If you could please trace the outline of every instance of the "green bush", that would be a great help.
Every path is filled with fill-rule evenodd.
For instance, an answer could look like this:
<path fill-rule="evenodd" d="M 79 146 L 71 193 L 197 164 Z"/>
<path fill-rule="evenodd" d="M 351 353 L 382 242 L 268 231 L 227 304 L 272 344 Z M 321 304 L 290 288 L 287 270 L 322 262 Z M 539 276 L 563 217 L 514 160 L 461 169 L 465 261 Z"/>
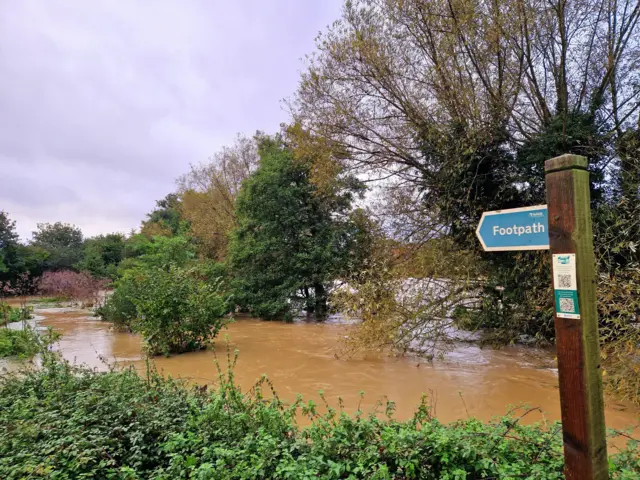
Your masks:
<path fill-rule="evenodd" d="M 202 387 L 191 388 L 172 379 L 164 379 L 151 369 L 146 378 L 139 377 L 134 370 L 100 372 L 62 362 L 53 355 L 45 355 L 42 369 L 6 375 L 0 379 L 0 478 L 11 480 L 24 478 L 187 479 L 340 479 L 444 479 L 517 478 L 562 479 L 561 438 L 557 424 L 548 428 L 521 425 L 517 418 L 507 417 L 486 424 L 472 419 L 444 425 L 431 416 L 423 402 L 412 420 L 399 422 L 392 419 L 393 403 L 387 403 L 386 419 L 361 415 L 351 416 L 330 407 L 327 414 L 319 415 L 314 404 L 298 401 L 286 407 L 272 388 L 263 394 L 270 384 L 265 378 L 244 395 L 233 382 L 233 371 L 220 375 L 218 387 L 210 391 Z M 640 462 L 637 442 L 631 442 L 626 450 L 610 457 L 611 476 L 616 479 L 638 478 Z M 312 426 L 300 429 L 294 421 L 300 413 L 313 418 Z"/>
<path fill-rule="evenodd" d="M 187 268 L 170 264 L 162 267 L 150 266 L 129 270 L 118 283 L 114 292 L 96 312 L 104 320 L 113 322 L 118 328 L 126 328 L 142 334 L 149 354 L 153 355 L 189 352 L 205 348 L 216 335 L 225 322 L 223 318 L 229 307 L 229 303 L 222 294 L 217 280 L 204 277 L 200 267 Z"/>
<path fill-rule="evenodd" d="M 4 328 L 0 329 L 0 358 L 9 357 L 16 357 L 20 359 L 32 358 L 35 354 L 45 351 L 49 345 L 60 337 L 51 330 L 46 335 L 40 336 L 34 329 L 26 325 L 23 329 L 19 330 Z"/>
<path fill-rule="evenodd" d="M 135 329 L 143 335 L 149 353 L 153 355 L 188 352 L 203 349 L 214 338 L 225 323 L 223 317 L 226 312 L 226 303 L 214 284 L 205 282 L 196 275 L 196 271 L 171 265 L 168 269 L 160 268 L 149 270 L 139 277 L 136 294 L 133 300 L 136 306 L 138 318 L 135 323 Z"/>
<path fill-rule="evenodd" d="M 137 284 L 134 271 L 128 271 L 117 283 L 115 290 L 106 297 L 104 304 L 95 309 L 95 314 L 105 321 L 111 322 L 116 329 L 132 331 L 134 322 L 137 316 L 137 311 L 136 306 L 133 300 L 135 298 L 137 290 Z"/>
<path fill-rule="evenodd" d="M 18 322 L 23 320 L 27 320 L 32 318 L 33 308 L 29 306 L 24 305 L 17 308 L 11 306 L 4 301 L 0 301 L 0 325 L 5 325 L 8 323 Z"/>

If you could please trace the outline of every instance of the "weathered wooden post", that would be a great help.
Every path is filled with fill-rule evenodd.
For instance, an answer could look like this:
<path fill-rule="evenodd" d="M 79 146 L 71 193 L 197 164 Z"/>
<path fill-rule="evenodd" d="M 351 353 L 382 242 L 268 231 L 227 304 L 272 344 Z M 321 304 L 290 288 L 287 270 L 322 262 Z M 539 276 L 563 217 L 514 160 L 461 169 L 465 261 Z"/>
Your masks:
<path fill-rule="evenodd" d="M 606 439 L 598 331 L 595 263 L 590 203 L 589 173 L 587 169 L 587 158 L 575 155 L 563 155 L 547 161 L 545 165 L 549 232 L 552 261 L 555 303 L 555 325 L 559 378 L 566 478 L 576 480 L 599 480 L 608 478 Z"/>

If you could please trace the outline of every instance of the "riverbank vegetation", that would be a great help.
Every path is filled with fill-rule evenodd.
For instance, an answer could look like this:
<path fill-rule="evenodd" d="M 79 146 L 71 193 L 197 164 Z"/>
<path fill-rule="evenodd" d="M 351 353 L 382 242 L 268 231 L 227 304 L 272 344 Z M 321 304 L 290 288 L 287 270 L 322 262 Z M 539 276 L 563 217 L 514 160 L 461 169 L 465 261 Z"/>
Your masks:
<path fill-rule="evenodd" d="M 30 319 L 32 316 L 33 308 L 26 305 L 22 305 L 18 307 L 13 307 L 4 301 L 0 300 L 0 326 L 5 326 L 9 323 L 12 323 Z"/>
<path fill-rule="evenodd" d="M 48 351 L 49 346 L 59 339 L 61 336 L 49 328 L 46 333 L 40 333 L 33 327 L 27 323 L 24 318 L 21 325 L 17 328 L 0 327 L 0 358 L 10 357 L 16 359 L 22 360 L 29 359 L 37 354 Z"/>
<path fill-rule="evenodd" d="M 377 415 L 346 415 L 339 406 L 326 408 L 299 399 L 290 406 L 282 402 L 267 379 L 260 380 L 250 392 L 242 392 L 234 383 L 232 370 L 221 372 L 217 385 L 212 388 L 194 387 L 161 376 L 151 369 L 145 378 L 131 370 L 100 372 L 66 363 L 51 355 L 45 357 L 41 369 L 7 375 L 0 379 L 0 477 L 10 480 L 27 477 L 68 479 L 81 477 L 137 479 L 298 479 L 303 478 L 410 479 L 511 478 L 561 479 L 563 463 L 561 438 L 558 425 L 523 425 L 522 411 L 488 423 L 468 419 L 445 425 L 432 417 L 426 402 L 419 406 L 413 418 L 405 422 L 393 420 L 393 402 L 382 405 Z M 630 480 L 640 474 L 638 443 L 630 442 L 627 448 L 610 456 L 611 478 Z M 302 414 L 313 421 L 309 427 L 300 428 L 295 420 Z"/>
<path fill-rule="evenodd" d="M 25 359 L 30 358 L 41 351 L 41 345 L 37 332 L 31 328 L 27 327 L 23 329 L 16 329 L 0 328 L 0 358 L 13 357 L 20 359 Z"/>

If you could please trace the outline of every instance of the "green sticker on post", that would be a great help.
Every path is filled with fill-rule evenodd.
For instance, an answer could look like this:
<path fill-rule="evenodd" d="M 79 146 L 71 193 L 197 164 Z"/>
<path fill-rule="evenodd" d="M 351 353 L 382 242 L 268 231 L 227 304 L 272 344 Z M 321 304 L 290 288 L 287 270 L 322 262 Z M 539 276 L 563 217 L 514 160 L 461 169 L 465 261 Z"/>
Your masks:
<path fill-rule="evenodd" d="M 553 274 L 556 314 L 557 317 L 561 318 L 580 319 L 577 285 L 576 264 L 576 258 L 575 254 L 553 254 Z"/>

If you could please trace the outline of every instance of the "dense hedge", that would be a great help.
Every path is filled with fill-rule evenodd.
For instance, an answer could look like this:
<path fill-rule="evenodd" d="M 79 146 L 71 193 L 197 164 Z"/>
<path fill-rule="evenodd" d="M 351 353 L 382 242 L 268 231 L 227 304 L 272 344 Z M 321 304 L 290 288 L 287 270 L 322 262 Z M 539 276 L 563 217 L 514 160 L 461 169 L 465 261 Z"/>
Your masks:
<path fill-rule="evenodd" d="M 41 370 L 0 377 L 0 478 L 9 480 L 27 478 L 73 479 L 80 478 L 115 479 L 265 479 L 345 478 L 388 479 L 413 478 L 428 479 L 525 478 L 548 479 L 561 478 L 562 463 L 561 446 L 557 425 L 549 429 L 520 425 L 516 418 L 505 418 L 486 424 L 472 419 L 445 425 L 432 418 L 424 405 L 419 407 L 414 418 L 407 422 L 348 415 L 332 409 L 322 416 L 316 413 L 315 405 L 300 401 L 285 407 L 272 390 L 263 396 L 264 379 L 250 394 L 243 394 L 234 386 L 232 373 L 221 375 L 219 386 L 211 392 L 202 387 L 192 388 L 153 373 L 143 378 L 131 370 L 101 373 L 67 364 L 48 354 Z M 639 478 L 640 466 L 637 447 L 611 457 L 611 477 L 619 479 Z M 300 413 L 314 417 L 313 425 L 304 429 L 296 427 L 295 418 Z"/>

